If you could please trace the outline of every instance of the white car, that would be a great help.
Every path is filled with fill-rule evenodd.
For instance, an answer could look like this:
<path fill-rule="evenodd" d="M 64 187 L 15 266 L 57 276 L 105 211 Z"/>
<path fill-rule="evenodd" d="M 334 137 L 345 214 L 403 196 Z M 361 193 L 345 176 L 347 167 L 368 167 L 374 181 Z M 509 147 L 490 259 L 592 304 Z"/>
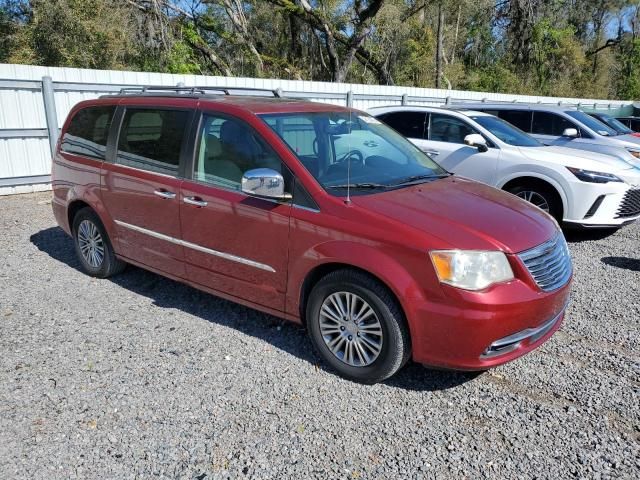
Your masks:
<path fill-rule="evenodd" d="M 632 135 L 619 133 L 602 121 L 574 107 L 519 103 L 486 103 L 464 104 L 464 108 L 468 110 L 480 111 L 495 115 L 534 137 L 545 145 L 558 146 L 595 152 L 617 157 L 636 167 L 640 167 L 640 138 Z"/>
<path fill-rule="evenodd" d="M 510 124 L 490 114 L 467 110 L 456 110 L 433 107 L 381 107 L 370 109 L 369 113 L 397 130 L 449 171 L 510 192 L 535 204 L 569 226 L 594 227 L 620 227 L 640 218 L 640 170 L 619 158 L 587 151 L 544 145 Z"/>

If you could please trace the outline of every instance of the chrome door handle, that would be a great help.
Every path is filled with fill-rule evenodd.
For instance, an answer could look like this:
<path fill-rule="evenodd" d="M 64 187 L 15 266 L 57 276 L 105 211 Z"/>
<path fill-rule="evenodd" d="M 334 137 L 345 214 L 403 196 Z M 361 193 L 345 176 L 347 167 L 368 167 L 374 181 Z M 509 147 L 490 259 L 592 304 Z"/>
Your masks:
<path fill-rule="evenodd" d="M 156 190 L 155 189 L 154 194 L 162 198 L 167 199 L 172 199 L 176 197 L 175 193 L 163 190 Z"/>
<path fill-rule="evenodd" d="M 440 152 L 435 150 L 423 150 L 424 152 L 425 153 L 436 156 L 440 154 Z"/>
<path fill-rule="evenodd" d="M 199 207 L 204 207 L 208 205 L 208 202 L 201 200 L 199 200 L 195 197 L 184 197 L 183 199 L 184 203 L 192 205 Z"/>

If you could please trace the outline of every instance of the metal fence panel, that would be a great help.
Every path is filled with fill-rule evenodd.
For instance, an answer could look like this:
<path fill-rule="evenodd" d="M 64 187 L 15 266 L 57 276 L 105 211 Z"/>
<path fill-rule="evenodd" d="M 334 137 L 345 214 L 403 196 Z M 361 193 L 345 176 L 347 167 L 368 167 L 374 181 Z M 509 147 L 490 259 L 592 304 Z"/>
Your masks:
<path fill-rule="evenodd" d="M 584 109 L 603 108 L 617 114 L 629 114 L 633 111 L 630 102 L 589 99 L 560 98 L 394 86 L 351 84 L 339 84 L 324 82 L 250 78 L 167 74 L 147 72 L 111 71 L 4 64 L 0 64 L 0 194 L 7 193 L 7 185 L 25 185 L 31 177 L 35 183 L 48 181 L 51 163 L 51 155 L 48 144 L 47 128 L 60 128 L 71 108 L 80 101 L 94 98 L 127 86 L 154 85 L 219 86 L 279 89 L 287 96 L 344 106 L 351 100 L 354 107 L 363 110 L 377 106 L 400 105 L 403 101 L 408 105 L 442 105 L 448 97 L 451 103 L 474 101 L 528 102 L 554 104 L 580 104 Z M 52 78 L 54 108 L 57 125 L 47 125 L 42 88 L 43 76 Z"/>

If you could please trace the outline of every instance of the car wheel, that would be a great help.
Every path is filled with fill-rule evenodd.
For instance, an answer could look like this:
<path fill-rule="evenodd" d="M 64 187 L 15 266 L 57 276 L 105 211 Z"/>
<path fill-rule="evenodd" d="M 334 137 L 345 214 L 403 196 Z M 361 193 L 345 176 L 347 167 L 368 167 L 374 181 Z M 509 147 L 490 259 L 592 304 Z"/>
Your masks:
<path fill-rule="evenodd" d="M 83 208 L 75 215 L 72 229 L 76 252 L 85 272 L 92 276 L 100 278 L 106 278 L 121 272 L 125 268 L 126 263 L 116 258 L 113 248 L 100 219 L 92 209 L 88 208 Z"/>
<path fill-rule="evenodd" d="M 508 189 L 509 192 L 525 200 L 553 216 L 558 222 L 562 222 L 562 205 L 557 193 L 550 187 L 543 185 L 519 185 Z"/>
<path fill-rule="evenodd" d="M 380 382 L 396 373 L 408 360 L 411 352 L 409 332 L 401 309 L 392 294 L 381 284 L 367 274 L 353 270 L 346 269 L 332 272 L 320 280 L 311 291 L 306 311 L 307 327 L 313 344 L 322 358 L 342 376 L 351 380 L 369 384 Z"/>

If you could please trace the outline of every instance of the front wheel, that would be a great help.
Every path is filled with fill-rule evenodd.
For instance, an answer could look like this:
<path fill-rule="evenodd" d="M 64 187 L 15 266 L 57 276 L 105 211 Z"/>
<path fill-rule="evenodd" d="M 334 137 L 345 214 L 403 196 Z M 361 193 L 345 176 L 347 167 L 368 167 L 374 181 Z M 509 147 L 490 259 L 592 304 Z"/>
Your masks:
<path fill-rule="evenodd" d="M 106 278 L 121 272 L 125 267 L 125 263 L 116 258 L 113 248 L 101 221 L 95 212 L 89 208 L 84 208 L 75 215 L 73 223 L 73 236 L 77 255 L 84 269 L 89 275 L 101 278 Z"/>
<path fill-rule="evenodd" d="M 343 377 L 363 383 L 377 383 L 395 374 L 406 362 L 410 355 L 410 339 L 404 316 L 396 300 L 384 286 L 365 273 L 346 269 L 332 272 L 319 281 L 311 292 L 307 306 L 307 327 L 313 344 L 320 355 L 330 365 Z"/>
<path fill-rule="evenodd" d="M 562 222 L 562 203 L 557 193 L 550 187 L 541 184 L 539 185 L 519 185 L 508 189 L 509 192 L 525 200 L 553 216 L 558 222 Z"/>

